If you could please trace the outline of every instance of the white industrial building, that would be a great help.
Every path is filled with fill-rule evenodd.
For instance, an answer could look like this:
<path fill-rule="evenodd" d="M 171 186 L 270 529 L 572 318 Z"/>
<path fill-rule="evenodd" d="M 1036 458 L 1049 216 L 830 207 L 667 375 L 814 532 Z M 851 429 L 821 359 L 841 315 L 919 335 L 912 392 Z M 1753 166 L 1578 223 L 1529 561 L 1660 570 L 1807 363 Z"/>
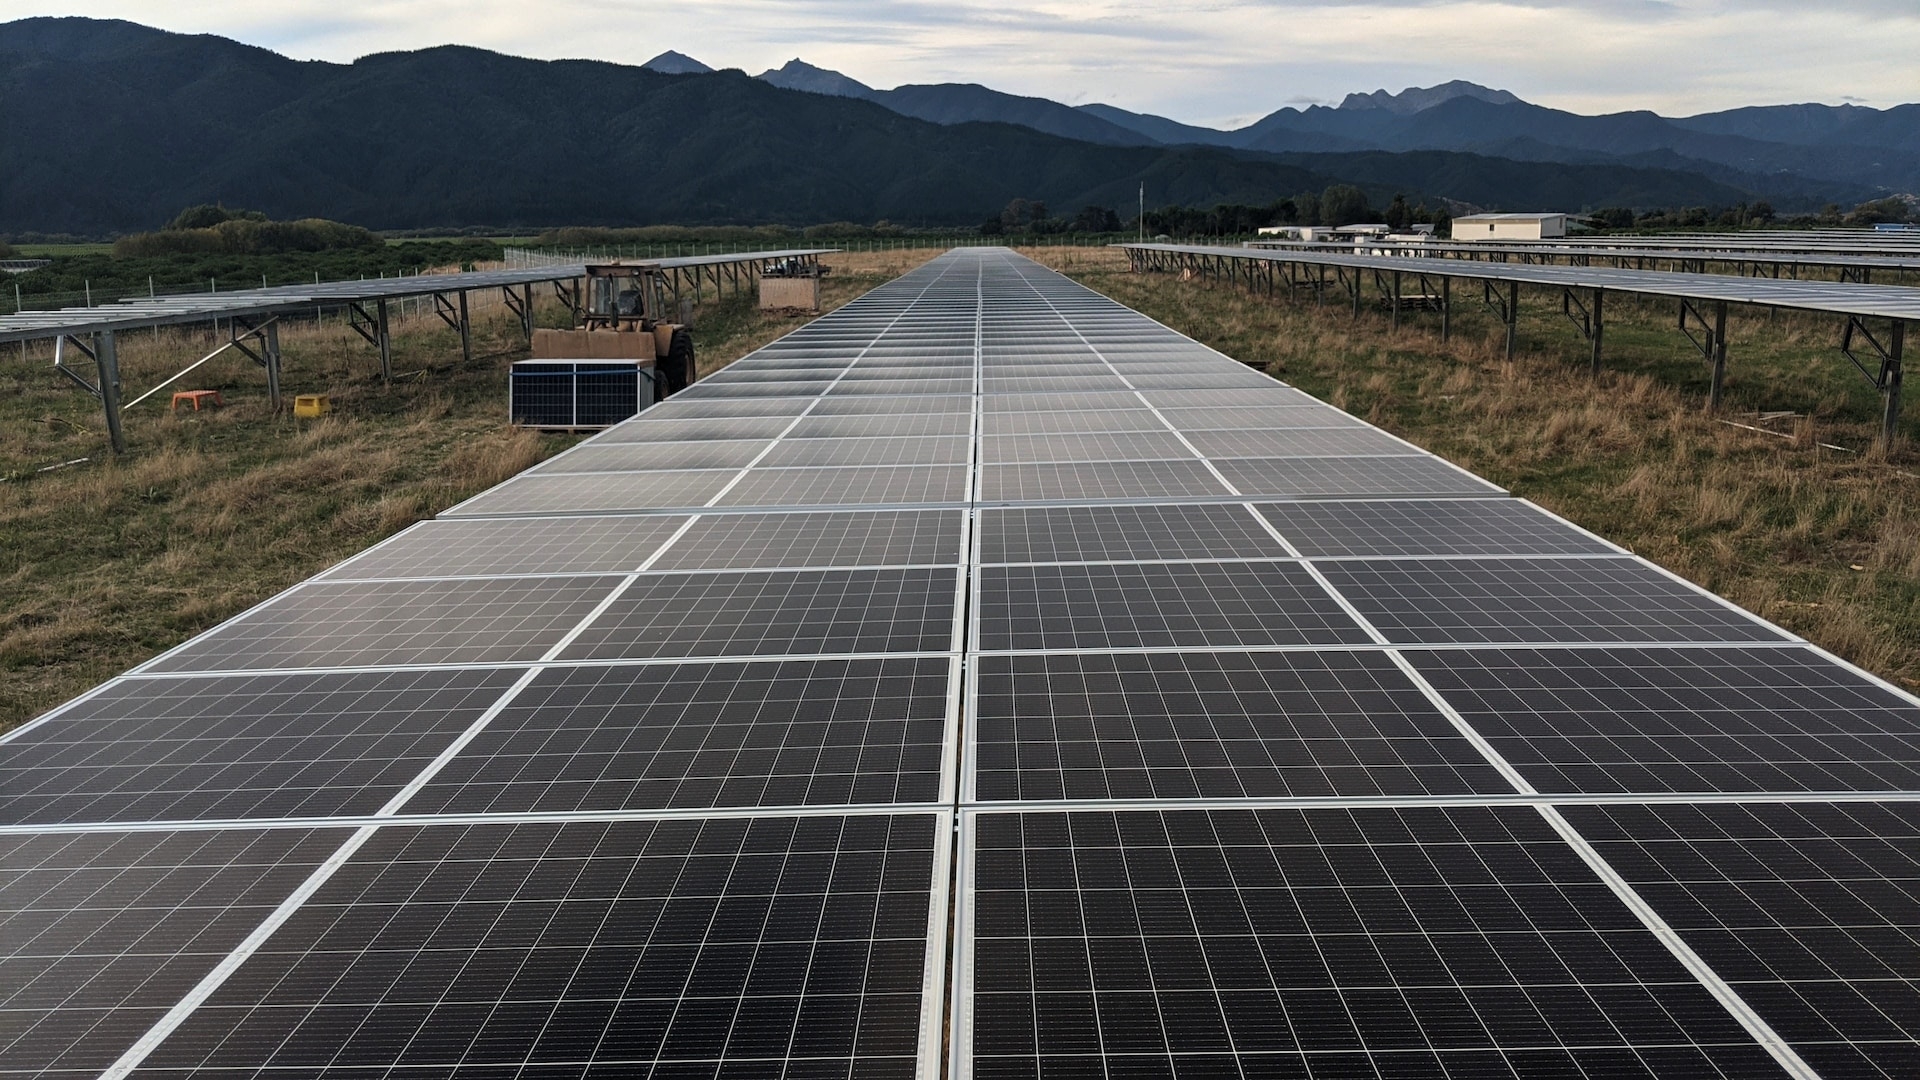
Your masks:
<path fill-rule="evenodd" d="M 1491 213 L 1455 217 L 1452 222 L 1452 239 L 1456 241 L 1533 241 L 1566 237 L 1567 216 L 1565 213 Z"/>

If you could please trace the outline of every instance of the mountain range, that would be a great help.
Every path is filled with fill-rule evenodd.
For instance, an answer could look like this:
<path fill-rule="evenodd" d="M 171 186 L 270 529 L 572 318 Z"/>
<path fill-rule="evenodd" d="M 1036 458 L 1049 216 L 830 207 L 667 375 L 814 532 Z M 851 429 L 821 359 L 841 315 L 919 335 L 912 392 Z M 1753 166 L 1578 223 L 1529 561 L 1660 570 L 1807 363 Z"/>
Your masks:
<path fill-rule="evenodd" d="M 1238 130 L 1218 130 L 1100 104 L 1069 106 L 1049 100 L 1008 94 L 973 84 L 906 85 L 883 91 L 797 59 L 757 77 L 783 88 L 871 100 L 899 113 L 942 124 L 982 121 L 1015 123 L 1060 136 L 1111 145 L 1204 145 L 1273 153 L 1384 151 L 1455 151 L 1523 161 L 1644 166 L 1696 173 L 1771 198 L 1792 202 L 1855 201 L 1878 194 L 1920 191 L 1920 104 L 1886 109 L 1812 104 L 1754 107 L 1671 119 L 1646 111 L 1589 116 L 1533 105 L 1508 92 L 1457 80 L 1433 87 L 1349 94 L 1338 107 L 1281 108 Z"/>
<path fill-rule="evenodd" d="M 881 92 L 798 61 L 756 78 L 668 53 L 644 67 L 581 60 L 539 61 L 457 46 L 369 55 L 349 64 L 296 60 L 214 35 L 179 35 L 123 21 L 37 17 L 0 24 L 0 232 L 100 235 L 157 227 L 184 206 L 220 200 L 282 217 L 323 216 L 376 228 L 755 223 L 807 224 L 838 220 L 949 227 L 976 224 L 1020 196 L 1070 215 L 1084 205 L 1131 209 L 1143 186 L 1150 205 L 1264 204 L 1336 183 L 1358 184 L 1378 206 L 1397 194 L 1490 209 L 1578 209 L 1605 206 L 1729 205 L 1767 191 L 1734 165 L 1703 169 L 1629 158 L 1677 151 L 1564 152 L 1531 127 L 1510 154 L 1380 145 L 1390 135 L 1462 109 L 1538 109 L 1441 87 L 1433 106 L 1401 95 L 1370 95 L 1337 109 L 1282 110 L 1247 128 L 1225 133 L 1095 105 L 1077 108 L 967 85 L 903 86 Z M 1764 145 L 1773 113 L 1693 118 L 1700 139 Z M 1872 185 L 1793 177 L 1823 199 L 1868 195 Z M 1822 120 L 1796 111 L 1803 148 L 1821 147 Z M 1893 132 L 1893 114 L 1859 109 L 1857 118 Z"/>

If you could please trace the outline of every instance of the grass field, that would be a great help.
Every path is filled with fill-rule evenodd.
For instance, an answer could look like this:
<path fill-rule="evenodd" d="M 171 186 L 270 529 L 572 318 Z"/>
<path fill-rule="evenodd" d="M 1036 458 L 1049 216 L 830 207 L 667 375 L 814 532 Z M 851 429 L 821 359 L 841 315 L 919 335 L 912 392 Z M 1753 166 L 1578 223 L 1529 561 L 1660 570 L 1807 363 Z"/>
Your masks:
<path fill-rule="evenodd" d="M 126 413 L 129 453 L 120 460 L 107 455 L 98 403 L 51 371 L 48 347 L 40 344 L 24 362 L 15 346 L 0 349 L 0 728 L 14 726 L 316 572 L 565 448 L 577 438 L 517 430 L 506 425 L 506 365 L 527 355 L 514 319 L 499 307 L 476 314 L 475 360 L 464 365 L 455 334 L 430 315 L 395 328 L 394 383 L 382 386 L 371 347 L 341 326 L 290 328 L 283 335 L 286 393 L 330 392 L 335 415 L 313 422 L 270 413 L 258 369 L 230 353 L 194 373 L 185 386 L 219 389 L 229 405 L 216 412 L 170 414 L 165 392 Z M 794 319 L 760 314 L 744 296 L 697 310 L 695 336 L 701 370 L 707 373 L 800 324 Z M 133 397 L 211 349 L 206 333 L 122 334 L 123 382 Z M 823 305 L 834 308 L 931 256 L 933 252 L 837 256 L 823 287 Z M 565 310 L 554 304 L 542 312 L 542 324 L 565 325 Z"/>
<path fill-rule="evenodd" d="M 1674 328 L 1674 309 L 1617 298 L 1609 301 L 1605 372 L 1597 382 L 1586 375 L 1587 346 L 1547 297 L 1523 298 L 1519 360 L 1507 368 L 1497 319 L 1457 301 L 1453 340 L 1442 344 L 1435 316 L 1406 317 L 1396 335 L 1384 315 L 1297 300 L 1257 298 L 1227 285 L 1127 273 L 1124 257 L 1109 249 L 1037 249 L 1025 252 L 1176 329 L 1440 454 L 1896 682 L 1920 688 L 1920 455 L 1912 451 L 1913 418 L 1899 448 L 1876 447 L 1880 398 L 1837 352 L 1837 322 L 1810 316 L 1737 313 L 1730 323 L 1728 403 L 1718 418 L 1705 415 L 1706 365 Z M 1719 419 L 1776 429 L 1777 435 L 1747 431 Z M 1761 423 L 1760 411 L 1796 414 Z"/>

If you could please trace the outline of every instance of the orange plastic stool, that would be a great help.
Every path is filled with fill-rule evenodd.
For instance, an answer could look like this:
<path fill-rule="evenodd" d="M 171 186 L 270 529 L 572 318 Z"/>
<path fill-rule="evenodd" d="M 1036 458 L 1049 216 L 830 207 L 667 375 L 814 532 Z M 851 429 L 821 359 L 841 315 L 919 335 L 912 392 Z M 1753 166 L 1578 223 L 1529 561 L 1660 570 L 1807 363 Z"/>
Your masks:
<path fill-rule="evenodd" d="M 176 411 L 183 400 L 191 403 L 195 412 L 202 408 L 203 403 L 208 403 L 214 407 L 224 406 L 218 390 L 193 390 L 177 392 L 172 395 L 172 409 Z"/>

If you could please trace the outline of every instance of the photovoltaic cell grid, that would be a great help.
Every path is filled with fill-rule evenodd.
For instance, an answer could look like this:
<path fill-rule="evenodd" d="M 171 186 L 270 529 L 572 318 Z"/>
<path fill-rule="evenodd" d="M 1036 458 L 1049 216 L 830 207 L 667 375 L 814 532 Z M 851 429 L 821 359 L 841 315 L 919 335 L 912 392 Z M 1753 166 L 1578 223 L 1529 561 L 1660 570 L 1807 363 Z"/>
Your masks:
<path fill-rule="evenodd" d="M 937 1076 L 945 986 L 954 985 L 952 1075 L 1757 1075 L 1902 1076 L 1915 1072 L 1915 773 L 1920 705 L 1472 476 L 1005 251 L 955 252 L 834 312 L 626 423 L 192 642 L 0 743 L 0 842 L 27 854 L 6 860 L 9 926 L 36 927 L 0 1019 L 1 1072 L 96 1074 L 147 1035 L 140 1075 Z M 170 888 L 219 897 L 236 929 L 181 945 L 102 899 L 150 911 L 172 892 L 137 891 L 126 837 L 205 839 L 226 862 L 177 847 L 150 858 Z M 197 1007 L 161 1020 L 234 947 L 230 971 Z M 958 822 L 960 885 L 948 959 L 947 843 Z"/>

